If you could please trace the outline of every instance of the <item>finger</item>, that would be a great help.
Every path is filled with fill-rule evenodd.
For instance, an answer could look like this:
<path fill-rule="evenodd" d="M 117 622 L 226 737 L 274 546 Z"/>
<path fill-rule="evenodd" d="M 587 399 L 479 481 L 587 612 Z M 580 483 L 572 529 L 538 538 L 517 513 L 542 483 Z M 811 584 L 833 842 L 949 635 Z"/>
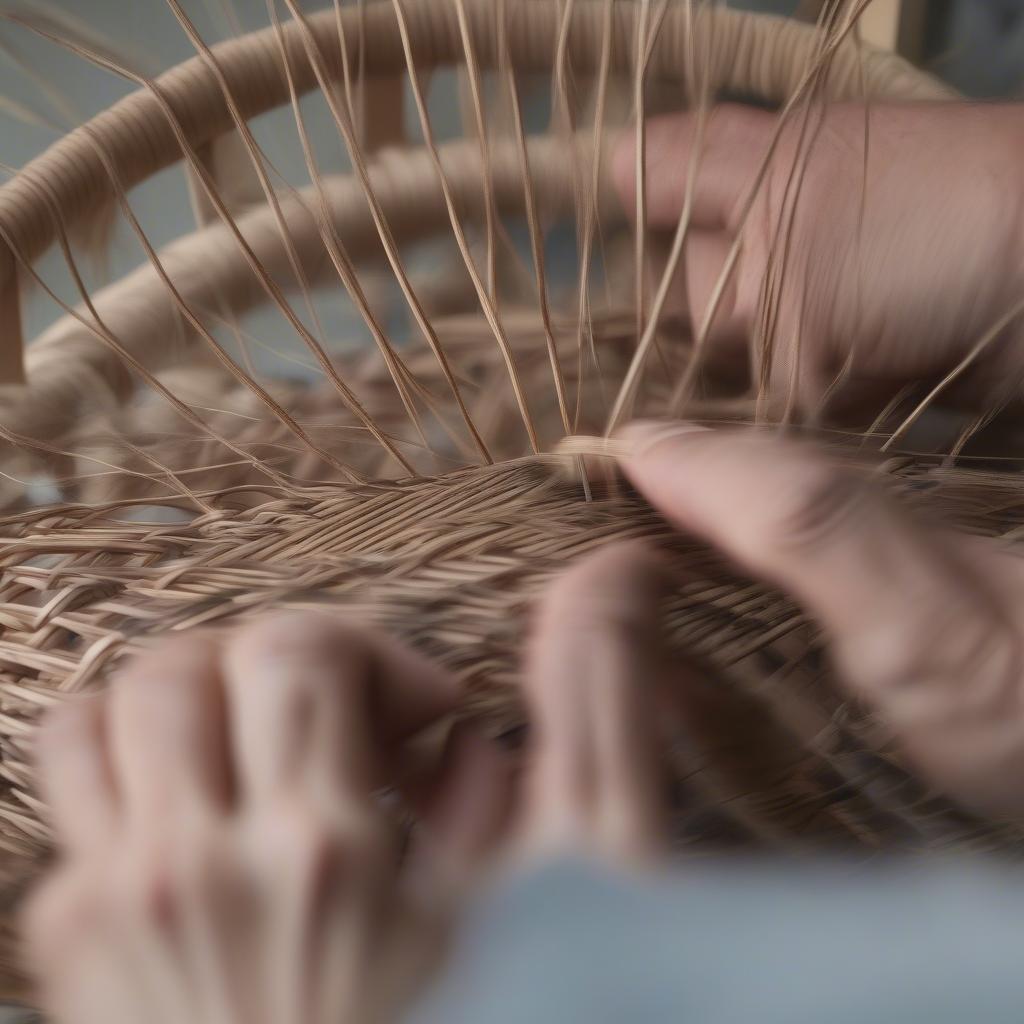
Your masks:
<path fill-rule="evenodd" d="M 740 212 L 769 148 L 774 122 L 772 114 L 735 105 L 723 105 L 715 108 L 707 119 L 701 146 L 697 145 L 697 117 L 693 114 L 674 114 L 653 118 L 646 125 L 646 197 L 648 221 L 652 226 L 670 228 L 676 224 L 683 209 L 690 165 L 696 154 L 698 161 L 695 171 L 691 224 L 696 229 L 735 232 Z M 612 158 L 612 177 L 621 201 L 630 217 L 636 208 L 636 129 L 627 132 L 617 143 Z"/>
<path fill-rule="evenodd" d="M 423 828 L 416 856 L 427 865 L 423 872 L 442 870 L 453 876 L 463 876 L 481 867 L 495 848 L 507 827 L 513 800 L 515 778 L 513 760 L 499 746 L 469 724 L 458 724 L 451 730 L 438 770 L 425 786 L 414 787 L 409 799 Z"/>
<path fill-rule="evenodd" d="M 107 747 L 103 699 L 90 699 L 61 705 L 47 714 L 36 736 L 36 756 L 43 796 L 49 807 L 58 842 L 70 852 L 88 851 L 107 840 L 113 832 L 118 815 L 118 799 Z"/>
<path fill-rule="evenodd" d="M 798 598 L 824 625 L 844 659 L 849 653 L 856 683 L 874 693 L 924 668 L 907 660 L 951 656 L 950 647 L 980 620 L 997 621 L 994 595 L 961 555 L 962 540 L 912 516 L 852 468 L 836 465 L 822 450 L 755 431 L 708 431 L 690 426 L 642 424 L 628 428 L 627 435 L 635 450 L 623 463 L 624 472 L 645 496 L 677 525 L 708 540 L 752 574 L 775 583 Z"/>
<path fill-rule="evenodd" d="M 693 333 L 697 332 L 707 314 L 720 276 L 732 247 L 731 237 L 723 232 L 693 230 L 688 233 L 683 258 L 675 270 L 662 311 L 662 318 L 678 317 L 692 320 Z M 667 268 L 672 239 L 665 233 L 652 233 L 647 245 L 648 281 L 652 292 L 659 286 Z M 736 291 L 733 275 L 726 283 L 715 311 L 713 325 L 715 334 L 735 336 L 742 341 L 742 328 L 729 322 L 736 303 Z"/>
<path fill-rule="evenodd" d="M 529 658 L 525 686 L 534 736 L 526 809 L 526 832 L 534 846 L 584 846 L 619 861 L 646 859 L 663 848 L 667 816 L 663 801 L 663 766 L 654 712 L 656 683 L 662 669 L 658 639 L 658 607 L 664 582 L 658 565 L 646 550 L 633 544 L 608 549 L 588 559 L 557 581 L 543 599 Z"/>
<path fill-rule="evenodd" d="M 158 645 L 134 659 L 114 681 L 109 698 L 110 743 L 118 786 L 124 797 L 127 812 L 134 818 L 160 822 L 171 809 L 225 807 L 231 799 L 231 779 L 217 641 L 208 636 L 188 636 Z"/>
<path fill-rule="evenodd" d="M 382 750 L 422 729 L 453 709 L 458 691 L 454 682 L 429 662 L 396 643 L 322 614 L 296 614 L 270 619 L 241 631 L 227 647 L 225 665 L 237 765 L 243 790 L 254 799 L 274 793 L 301 777 L 311 778 L 330 792 L 365 801 L 383 773 Z"/>
<path fill-rule="evenodd" d="M 695 337 L 706 331 L 706 337 L 719 350 L 726 342 L 737 348 L 743 345 L 749 326 L 738 311 L 736 273 L 730 274 L 719 294 L 719 284 L 733 246 L 732 236 L 719 232 L 693 231 L 687 238 L 685 254 L 686 263 L 685 267 L 687 302 L 690 312 L 693 332 Z"/>

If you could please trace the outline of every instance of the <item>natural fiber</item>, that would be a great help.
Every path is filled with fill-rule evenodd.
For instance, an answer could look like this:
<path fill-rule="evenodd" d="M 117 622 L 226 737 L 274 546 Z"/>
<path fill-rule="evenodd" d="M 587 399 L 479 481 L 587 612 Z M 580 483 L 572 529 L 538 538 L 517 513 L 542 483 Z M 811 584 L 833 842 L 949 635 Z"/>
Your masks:
<path fill-rule="evenodd" d="M 856 45 L 856 4 L 830 4 L 819 28 L 697 4 L 640 0 L 381 0 L 304 15 L 288 0 L 289 20 L 216 46 L 152 82 L 61 140 L 0 189 L 1 428 L 11 443 L 4 469 L 11 482 L 0 550 L 0 845 L 6 889 L 14 900 L 47 849 L 46 819 L 32 788 L 31 731 L 41 711 L 67 695 L 102 686 L 117 662 L 156 634 L 203 625 L 223 627 L 272 608 L 337 605 L 398 635 L 448 666 L 466 685 L 465 712 L 503 734 L 522 724 L 515 686 L 530 604 L 549 579 L 585 553 L 616 538 L 642 537 L 662 547 L 687 581 L 665 608 L 666 638 L 695 674 L 693 732 L 676 750 L 680 845 L 705 849 L 748 843 L 790 850 L 840 845 L 868 851 L 973 848 L 1013 852 L 1023 848 L 1020 831 L 971 819 L 906 774 L 876 724 L 841 698 L 814 627 L 786 599 L 732 575 L 712 554 L 672 531 L 618 480 L 581 480 L 577 455 L 602 448 L 592 440 L 558 448 L 565 435 L 602 435 L 616 412 L 667 413 L 701 341 L 659 315 L 643 272 L 646 236 L 632 237 L 607 181 L 605 157 L 615 126 L 644 113 L 646 102 L 702 104 L 722 92 L 767 101 L 794 118 L 814 102 L 855 98 L 943 99 L 948 91 L 897 59 Z M 94 293 L 23 350 L 19 307 L 39 256 L 56 243 L 73 264 L 70 229 L 111 200 L 145 243 L 125 193 L 158 170 L 183 159 L 203 200 L 202 228 L 167 247 L 122 280 Z M 959 469 L 932 458 L 877 460 L 872 435 L 829 438 L 900 495 L 970 531 L 1013 540 L 1024 521 L 1024 489 L 1015 475 Z M 414 103 L 429 72 L 457 65 L 469 96 L 465 138 L 437 144 L 426 117 L 422 144 L 369 152 L 358 95 L 368 81 L 408 74 Z M 306 145 L 299 95 L 320 88 L 353 162 L 350 176 L 327 175 L 309 158 L 310 185 L 296 190 L 273 181 L 246 120 L 291 102 Z M 266 302 L 277 307 L 296 336 L 309 384 L 257 371 L 242 335 L 223 340 L 239 314 Z M 302 302 L 310 286 L 337 281 L 363 317 L 373 342 L 358 352 L 332 350 Z M 688 416 L 749 421 L 758 395 L 720 400 L 710 380 L 705 395 L 689 395 Z M 575 279 L 559 287 L 545 265 L 545 235 L 562 222 L 579 258 Z M 549 131 L 526 139 L 521 105 L 539 75 L 553 115 Z M 255 169 L 246 189 L 225 189 L 212 154 L 224 140 Z M 410 270 L 409 245 L 447 239 L 441 276 Z M 401 309 L 412 326 L 404 344 L 393 339 L 373 289 L 386 280 L 384 311 Z M 59 502 L 34 508 L 16 483 L 31 477 L 59 490 Z M 109 68 L 112 59 L 64 37 L 68 49 Z M 223 198 L 253 192 L 267 202 L 239 210 Z M 526 224 L 527 245 L 508 240 L 512 220 Z"/>

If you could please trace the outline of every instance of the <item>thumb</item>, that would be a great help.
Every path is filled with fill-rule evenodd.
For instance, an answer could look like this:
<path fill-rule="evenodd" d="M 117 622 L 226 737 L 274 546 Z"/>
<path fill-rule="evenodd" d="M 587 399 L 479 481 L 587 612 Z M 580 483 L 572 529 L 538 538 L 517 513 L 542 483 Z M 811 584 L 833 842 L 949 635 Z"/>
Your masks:
<path fill-rule="evenodd" d="M 935 529 L 915 518 L 850 465 L 843 466 L 821 449 L 754 430 L 707 430 L 687 424 L 644 424 L 631 425 L 624 434 L 633 452 L 623 460 L 623 470 L 634 485 L 672 522 L 709 542 L 749 574 L 775 584 L 795 597 L 819 620 L 842 650 L 856 649 L 859 665 L 871 654 L 872 670 L 859 672 L 869 687 L 902 673 L 907 652 L 934 648 L 953 630 L 988 613 L 978 573 L 967 564 L 975 555 L 961 550 L 968 539 Z"/>
<path fill-rule="evenodd" d="M 820 449 L 755 431 L 708 431 L 684 425 L 635 425 L 626 433 L 634 452 L 623 460 L 623 470 L 639 490 L 673 522 L 711 543 L 752 575 L 771 582 L 793 595 L 826 628 L 844 683 L 873 706 L 896 731 L 908 755 L 931 781 L 970 808 L 996 814 L 1024 815 L 1019 783 L 1024 766 L 1024 734 L 1019 713 L 1021 674 L 1019 608 L 1024 587 L 1019 560 L 973 538 L 937 528 L 914 516 L 851 466 L 841 466 Z"/>

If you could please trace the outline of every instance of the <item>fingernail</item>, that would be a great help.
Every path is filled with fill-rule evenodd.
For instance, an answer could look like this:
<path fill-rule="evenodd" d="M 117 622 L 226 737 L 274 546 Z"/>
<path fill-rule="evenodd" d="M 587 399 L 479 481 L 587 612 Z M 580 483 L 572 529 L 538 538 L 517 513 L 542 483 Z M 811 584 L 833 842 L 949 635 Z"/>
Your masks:
<path fill-rule="evenodd" d="M 664 442 L 689 435 L 713 432 L 713 428 L 686 421 L 676 421 L 672 422 L 648 420 L 642 420 L 631 423 L 622 429 L 617 435 L 630 450 L 629 457 L 642 457 Z"/>

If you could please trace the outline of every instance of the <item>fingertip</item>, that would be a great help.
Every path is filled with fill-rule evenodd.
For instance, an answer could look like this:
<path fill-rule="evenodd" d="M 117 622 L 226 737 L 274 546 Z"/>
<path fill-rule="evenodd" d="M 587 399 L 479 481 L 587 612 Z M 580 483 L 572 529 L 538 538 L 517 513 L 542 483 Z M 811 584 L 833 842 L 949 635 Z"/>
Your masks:
<path fill-rule="evenodd" d="M 458 722 L 451 730 L 436 783 L 421 804 L 420 812 L 432 845 L 457 866 L 468 867 L 479 864 L 492 848 L 505 824 L 513 798 L 515 771 L 513 759 L 495 743 L 473 726 Z"/>
<path fill-rule="evenodd" d="M 167 686 L 169 678 L 181 679 L 196 689 L 209 689 L 217 683 L 217 666 L 220 655 L 220 640 L 212 631 L 192 630 L 184 632 L 154 637 L 117 670 L 112 680 L 110 701 L 113 707 L 118 708 L 128 694 L 151 689 L 162 690 Z"/>
<path fill-rule="evenodd" d="M 617 434 L 624 447 L 624 452 L 619 458 L 620 465 L 627 478 L 643 493 L 649 497 L 648 491 L 653 488 L 658 493 L 666 480 L 666 474 L 673 475 L 679 458 L 684 454 L 684 449 L 704 439 L 715 437 L 717 432 L 707 426 L 685 421 L 667 421 L 644 420 L 630 423 Z"/>
<path fill-rule="evenodd" d="M 632 613 L 660 598 L 669 583 L 668 575 L 654 548 L 646 542 L 636 540 L 610 544 L 580 559 L 554 580 L 545 593 L 541 602 L 535 632 L 543 638 L 552 631 L 560 632 L 571 623 L 589 622 L 606 618 L 619 619 L 631 617 Z"/>
<path fill-rule="evenodd" d="M 600 580 L 607 580 L 629 571 L 638 564 L 649 565 L 654 563 L 651 545 L 646 540 L 635 539 L 608 543 L 573 563 L 559 578 L 553 586 L 576 590 L 585 589 Z"/>
<path fill-rule="evenodd" d="M 761 534 L 760 525 L 773 517 L 776 504 L 815 453 L 805 451 L 803 446 L 756 430 L 708 428 L 691 422 L 641 422 L 624 429 L 622 445 L 630 452 L 619 460 L 624 477 L 672 524 L 722 548 L 726 554 L 743 562 L 748 554 L 753 534 Z"/>

